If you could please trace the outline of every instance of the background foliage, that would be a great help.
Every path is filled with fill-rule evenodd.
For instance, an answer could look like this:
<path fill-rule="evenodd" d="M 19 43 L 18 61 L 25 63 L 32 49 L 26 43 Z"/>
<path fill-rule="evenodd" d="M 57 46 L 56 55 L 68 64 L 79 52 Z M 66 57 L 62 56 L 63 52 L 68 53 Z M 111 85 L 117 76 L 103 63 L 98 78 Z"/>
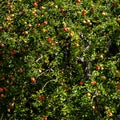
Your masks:
<path fill-rule="evenodd" d="M 90 120 L 91 118 L 95 120 L 116 120 L 120 119 L 120 80 L 119 82 L 120 74 L 120 4 L 119 0 L 52 0 L 28 0 L 3 0 L 0 5 L 0 79 L 0 119 L 3 120 L 10 119 L 17 120 L 19 119 L 24 120 L 28 119 L 35 120 L 79 120 Z"/>

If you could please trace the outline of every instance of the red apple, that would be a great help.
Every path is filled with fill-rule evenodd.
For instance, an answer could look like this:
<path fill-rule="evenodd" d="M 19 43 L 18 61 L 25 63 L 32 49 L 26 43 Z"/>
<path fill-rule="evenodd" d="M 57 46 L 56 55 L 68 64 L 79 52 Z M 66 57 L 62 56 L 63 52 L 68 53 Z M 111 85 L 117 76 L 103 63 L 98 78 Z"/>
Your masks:
<path fill-rule="evenodd" d="M 92 81 L 91 84 L 93 85 L 97 85 L 97 82 L 96 81 Z"/>
<path fill-rule="evenodd" d="M 65 87 L 65 91 L 68 92 L 69 90 L 68 86 L 66 89 Z"/>
<path fill-rule="evenodd" d="M 117 3 L 115 2 L 113 3 L 112 4 L 113 7 L 117 7 Z"/>
<path fill-rule="evenodd" d="M 43 95 L 39 97 L 38 100 L 44 101 L 43 100 L 45 99 L 45 95 L 44 97 Z"/>
<path fill-rule="evenodd" d="M 4 91 L 4 90 L 1 86 L 0 89 L 0 93 Z"/>
<path fill-rule="evenodd" d="M 13 102 L 14 103 L 9 103 L 9 105 L 12 109 L 14 107 L 15 103 Z"/>
<path fill-rule="evenodd" d="M 47 117 L 44 117 L 43 120 L 47 120 Z"/>
<path fill-rule="evenodd" d="M 0 45 L 3 49 L 5 46 L 5 44 L 1 43 L 3 44 L 0 44 Z"/>
<path fill-rule="evenodd" d="M 61 74 L 64 75 L 64 71 L 62 71 Z"/>
<path fill-rule="evenodd" d="M 0 95 L 2 97 L 0 98 L 5 98 L 5 95 L 3 94 Z"/>
<path fill-rule="evenodd" d="M 65 11 L 64 8 L 62 8 L 59 10 L 63 13 Z"/>
<path fill-rule="evenodd" d="M 3 87 L 3 89 L 6 93 L 8 90 L 8 88 L 7 87 Z"/>
<path fill-rule="evenodd" d="M 9 8 L 7 9 L 12 9 L 13 7 L 13 6 L 9 4 L 7 7 Z"/>
<path fill-rule="evenodd" d="M 76 0 L 77 3 L 80 3 L 82 1 L 80 0 Z"/>
<path fill-rule="evenodd" d="M 88 11 L 84 10 L 82 12 L 82 16 L 86 16 L 87 12 Z"/>
<path fill-rule="evenodd" d="M 98 65 L 96 66 L 96 70 L 100 70 L 101 67 Z"/>
<path fill-rule="evenodd" d="M 49 23 L 46 21 L 44 21 L 43 24 L 46 25 Z"/>
<path fill-rule="evenodd" d="M 78 83 L 82 86 L 84 83 L 81 81 Z"/>
<path fill-rule="evenodd" d="M 118 83 L 117 88 L 120 89 L 120 84 L 119 85 Z"/>
<path fill-rule="evenodd" d="M 33 4 L 34 7 L 37 7 L 38 5 L 35 1 Z"/>
<path fill-rule="evenodd" d="M 64 27 L 64 31 L 68 31 L 69 29 L 70 28 Z"/>
<path fill-rule="evenodd" d="M 52 39 L 53 38 L 48 37 L 47 39 L 48 43 L 50 43 Z"/>
<path fill-rule="evenodd" d="M 41 2 L 41 0 L 37 0 L 37 2 Z"/>
<path fill-rule="evenodd" d="M 36 78 L 34 77 L 32 77 L 31 80 L 32 83 L 36 83 Z"/>
<path fill-rule="evenodd" d="M 18 71 L 19 73 L 23 73 L 23 69 L 21 67 Z"/>
<path fill-rule="evenodd" d="M 5 76 L 3 75 L 1 79 L 1 80 L 5 80 Z"/>

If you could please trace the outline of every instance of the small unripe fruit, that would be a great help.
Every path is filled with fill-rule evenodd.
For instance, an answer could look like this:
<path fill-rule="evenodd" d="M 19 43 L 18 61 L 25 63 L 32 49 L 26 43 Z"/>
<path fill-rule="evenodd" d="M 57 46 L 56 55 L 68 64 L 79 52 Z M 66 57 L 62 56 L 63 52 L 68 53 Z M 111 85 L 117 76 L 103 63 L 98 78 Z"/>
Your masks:
<path fill-rule="evenodd" d="M 107 13 L 106 12 L 102 12 L 102 16 L 105 16 L 103 17 L 107 16 Z"/>
<path fill-rule="evenodd" d="M 95 106 L 92 106 L 92 109 L 95 110 L 96 109 Z"/>
<path fill-rule="evenodd" d="M 91 95 L 91 93 L 87 93 L 87 96 L 90 97 Z"/>
<path fill-rule="evenodd" d="M 102 81 L 103 80 L 106 80 L 106 76 L 101 76 Z"/>
<path fill-rule="evenodd" d="M 120 18 L 117 18 L 116 20 L 119 24 L 120 22 Z"/>
<path fill-rule="evenodd" d="M 32 27 L 32 25 L 30 24 L 28 24 L 28 27 Z"/>
<path fill-rule="evenodd" d="M 40 70 L 37 71 L 41 74 L 42 72 L 41 68 Z"/>
<path fill-rule="evenodd" d="M 24 35 L 28 35 L 28 31 L 24 31 L 23 33 Z"/>
<path fill-rule="evenodd" d="M 103 59 L 104 59 L 104 57 L 101 53 L 100 58 Z"/>

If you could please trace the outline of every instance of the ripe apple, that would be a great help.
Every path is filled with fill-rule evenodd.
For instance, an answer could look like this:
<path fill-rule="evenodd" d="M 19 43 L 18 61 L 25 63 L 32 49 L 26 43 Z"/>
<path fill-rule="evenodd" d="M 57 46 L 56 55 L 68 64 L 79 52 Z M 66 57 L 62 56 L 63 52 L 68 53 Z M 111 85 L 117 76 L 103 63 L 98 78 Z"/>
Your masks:
<path fill-rule="evenodd" d="M 9 103 L 9 105 L 12 109 L 15 105 L 14 101 L 13 103 Z"/>
<path fill-rule="evenodd" d="M 8 6 L 7 4 L 8 9 L 12 9 L 13 7 L 13 6 L 9 4 Z"/>
<path fill-rule="evenodd" d="M 81 81 L 78 83 L 82 86 L 84 83 Z"/>
<path fill-rule="evenodd" d="M 45 95 L 44 97 L 43 95 L 39 97 L 38 100 L 44 101 L 43 100 L 45 99 Z"/>
<path fill-rule="evenodd" d="M 39 27 L 42 25 L 39 23 L 37 23 L 36 26 Z"/>
<path fill-rule="evenodd" d="M 34 77 L 32 77 L 31 80 L 32 83 L 36 83 L 36 78 Z"/>
<path fill-rule="evenodd" d="M 3 75 L 1 79 L 1 80 L 5 80 L 5 76 Z"/>
<path fill-rule="evenodd" d="M 10 17 L 6 17 L 5 20 L 5 21 L 9 21 L 10 19 Z"/>
<path fill-rule="evenodd" d="M 82 16 L 86 16 L 87 12 L 88 11 L 84 10 L 82 12 Z"/>
<path fill-rule="evenodd" d="M 70 29 L 68 27 L 64 27 L 64 31 L 68 31 Z"/>
<path fill-rule="evenodd" d="M 47 120 L 47 117 L 44 117 L 43 120 Z"/>
<path fill-rule="evenodd" d="M 91 84 L 93 85 L 97 85 L 97 82 L 96 81 L 92 81 Z"/>
<path fill-rule="evenodd" d="M 34 7 L 37 7 L 38 5 L 35 1 L 33 4 Z"/>
<path fill-rule="evenodd" d="M 112 4 L 113 7 L 117 7 L 117 3 L 115 2 L 113 3 Z"/>
<path fill-rule="evenodd" d="M 18 71 L 19 73 L 23 73 L 23 69 L 21 67 Z"/>
<path fill-rule="evenodd" d="M 37 0 L 37 2 L 41 2 L 41 0 Z"/>
<path fill-rule="evenodd" d="M 64 71 L 62 71 L 61 74 L 64 75 Z"/>
<path fill-rule="evenodd" d="M 117 95 L 120 95 L 120 91 L 116 92 L 119 94 Z"/>
<path fill-rule="evenodd" d="M 66 89 L 65 87 L 65 91 L 68 92 L 69 90 L 68 86 Z"/>
<path fill-rule="evenodd" d="M 48 43 L 50 43 L 52 39 L 53 38 L 48 37 L 47 39 Z"/>
<path fill-rule="evenodd" d="M 3 89 L 6 93 L 8 90 L 8 88 L 7 87 L 3 87 Z"/>
<path fill-rule="evenodd" d="M 0 26 L 0 30 L 4 27 Z"/>
<path fill-rule="evenodd" d="M 62 8 L 59 10 L 63 13 L 65 10 L 66 9 Z"/>
<path fill-rule="evenodd" d="M 14 50 L 11 51 L 10 54 L 11 55 L 13 56 L 14 55 L 18 52 L 14 49 Z"/>
<path fill-rule="evenodd" d="M 101 68 L 98 64 L 96 67 L 96 70 L 100 70 Z"/>
<path fill-rule="evenodd" d="M 3 43 L 1 44 L 0 45 L 3 49 L 5 46 L 5 44 Z"/>
<path fill-rule="evenodd" d="M 21 48 L 21 51 L 24 52 L 25 52 L 25 48 Z"/>
<path fill-rule="evenodd" d="M 3 93 L 1 95 L 0 94 L 1 98 L 5 98 L 5 95 Z"/>
<path fill-rule="evenodd" d="M 66 46 L 68 47 L 69 46 L 69 42 L 66 42 L 65 45 Z"/>
<path fill-rule="evenodd" d="M 2 87 L 0 87 L 0 93 L 4 91 Z"/>
<path fill-rule="evenodd" d="M 118 84 L 117 87 L 117 89 L 120 89 L 120 84 Z"/>
<path fill-rule="evenodd" d="M 49 23 L 46 21 L 44 21 L 43 24 L 46 25 Z"/>
<path fill-rule="evenodd" d="M 80 0 L 76 0 L 77 3 L 80 3 L 82 1 Z"/>

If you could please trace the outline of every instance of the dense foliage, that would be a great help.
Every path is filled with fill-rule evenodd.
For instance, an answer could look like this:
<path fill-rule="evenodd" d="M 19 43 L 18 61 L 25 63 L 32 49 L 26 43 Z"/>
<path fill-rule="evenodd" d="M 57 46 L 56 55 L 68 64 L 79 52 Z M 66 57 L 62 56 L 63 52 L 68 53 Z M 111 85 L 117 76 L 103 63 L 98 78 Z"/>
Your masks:
<path fill-rule="evenodd" d="M 120 66 L 120 0 L 35 0 L 3 0 L 0 5 L 0 79 L 0 120 L 28 120 L 26 119 L 36 120 L 91 120 L 91 117 L 94 120 L 116 120 L 120 119 Z"/>

